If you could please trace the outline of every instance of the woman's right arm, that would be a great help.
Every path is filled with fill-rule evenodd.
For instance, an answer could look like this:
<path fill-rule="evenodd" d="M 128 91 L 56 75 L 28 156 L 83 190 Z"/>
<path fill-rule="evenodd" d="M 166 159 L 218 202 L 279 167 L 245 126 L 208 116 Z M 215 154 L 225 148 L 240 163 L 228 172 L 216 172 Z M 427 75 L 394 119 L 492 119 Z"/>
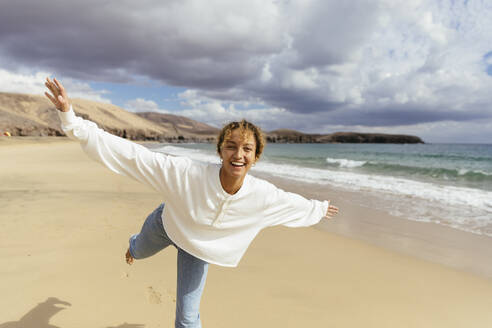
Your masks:
<path fill-rule="evenodd" d="M 62 123 L 62 128 L 69 138 L 79 141 L 84 151 L 93 159 L 107 167 L 113 172 L 127 176 L 152 187 L 157 190 L 166 193 L 179 190 L 184 173 L 192 162 L 188 159 L 169 156 L 151 151 L 146 147 L 108 133 L 98 127 L 95 123 L 76 116 L 72 109 L 66 92 L 61 83 L 54 79 L 54 83 L 47 78 L 46 85 L 53 95 L 45 93 L 58 110 L 58 114 Z"/>

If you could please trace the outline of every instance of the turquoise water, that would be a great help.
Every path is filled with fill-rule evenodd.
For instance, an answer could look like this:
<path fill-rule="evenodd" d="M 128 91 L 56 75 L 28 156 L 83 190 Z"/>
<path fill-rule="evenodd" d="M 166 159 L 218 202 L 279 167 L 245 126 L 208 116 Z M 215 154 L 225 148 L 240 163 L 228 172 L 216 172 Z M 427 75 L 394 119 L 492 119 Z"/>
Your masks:
<path fill-rule="evenodd" d="M 409 145 L 387 145 L 371 144 L 367 145 L 353 144 L 341 144 L 315 145 L 273 145 L 265 154 L 275 162 L 283 160 L 316 167 L 339 170 L 347 170 L 369 174 L 381 174 L 423 181 L 456 186 L 462 186 L 492 191 L 492 145 L 459 145 L 441 144 Z"/>
<path fill-rule="evenodd" d="M 302 182 L 324 184 L 365 195 L 371 195 L 380 200 L 366 205 L 387 211 L 391 214 L 415 220 L 447 225 L 459 229 L 492 236 L 492 145 L 454 144 L 426 144 L 404 145 L 382 144 L 268 144 L 260 161 L 252 170 L 252 175 L 256 171 Z M 177 155 L 187 156 L 199 161 L 210 162 L 218 162 L 214 144 L 179 144 L 177 145 L 162 145 L 161 151 Z"/>

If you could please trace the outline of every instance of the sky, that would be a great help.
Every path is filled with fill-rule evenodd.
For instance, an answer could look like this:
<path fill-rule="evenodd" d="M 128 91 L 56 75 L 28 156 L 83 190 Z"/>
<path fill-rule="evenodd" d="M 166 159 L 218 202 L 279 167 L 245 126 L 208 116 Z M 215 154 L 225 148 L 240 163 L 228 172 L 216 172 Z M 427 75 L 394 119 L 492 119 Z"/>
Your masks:
<path fill-rule="evenodd" d="M 330 0 L 166 0 L 114 1 L 96 0 L 77 1 L 67 0 L 0 0 L 0 92 L 43 94 L 45 77 L 57 77 L 66 87 L 69 97 L 83 98 L 115 104 L 131 111 L 155 111 L 181 115 L 219 127 L 230 121 L 245 118 L 268 130 L 286 128 L 311 133 L 330 133 L 341 131 L 392 133 L 416 135 L 431 143 L 492 143 L 492 1 L 359 0 L 350 1 Z"/>

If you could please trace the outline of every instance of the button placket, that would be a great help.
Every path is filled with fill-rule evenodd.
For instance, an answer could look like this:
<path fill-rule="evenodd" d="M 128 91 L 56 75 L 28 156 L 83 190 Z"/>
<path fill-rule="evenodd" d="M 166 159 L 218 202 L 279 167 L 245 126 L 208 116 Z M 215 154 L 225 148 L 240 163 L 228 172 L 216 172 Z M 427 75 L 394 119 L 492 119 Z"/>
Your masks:
<path fill-rule="evenodd" d="M 226 198 L 222 203 L 215 219 L 213 220 L 212 224 L 213 226 L 217 226 L 220 222 L 224 216 L 224 211 L 226 210 L 228 203 L 229 205 L 230 199 L 228 198 Z"/>

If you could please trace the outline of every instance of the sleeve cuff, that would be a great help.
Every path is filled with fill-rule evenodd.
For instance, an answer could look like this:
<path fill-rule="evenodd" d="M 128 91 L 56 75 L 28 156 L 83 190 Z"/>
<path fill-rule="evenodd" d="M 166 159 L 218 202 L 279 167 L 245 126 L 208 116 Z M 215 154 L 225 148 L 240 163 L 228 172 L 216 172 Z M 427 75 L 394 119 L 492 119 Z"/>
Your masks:
<path fill-rule="evenodd" d="M 328 206 L 329 208 L 330 201 L 325 200 L 324 202 L 323 200 L 323 204 L 322 207 L 324 212 L 323 213 L 323 217 L 326 217 L 328 210 Z"/>
<path fill-rule="evenodd" d="M 62 125 L 67 126 L 74 122 L 76 118 L 75 114 L 73 110 L 72 105 L 70 105 L 70 107 L 69 111 L 66 112 L 58 111 L 58 115 L 62 123 Z"/>

